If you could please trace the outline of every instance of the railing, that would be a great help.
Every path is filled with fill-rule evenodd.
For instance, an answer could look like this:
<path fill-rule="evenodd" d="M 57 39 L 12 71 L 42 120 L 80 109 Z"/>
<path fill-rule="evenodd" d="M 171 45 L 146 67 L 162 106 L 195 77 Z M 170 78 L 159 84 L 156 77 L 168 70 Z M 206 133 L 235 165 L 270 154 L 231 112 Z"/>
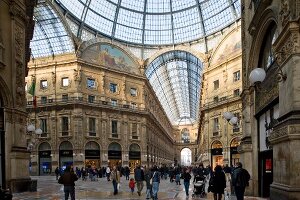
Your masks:
<path fill-rule="evenodd" d="M 212 101 L 205 104 L 203 104 L 202 109 L 208 109 L 212 107 L 214 107 L 227 103 L 241 99 L 239 96 L 235 96 L 231 95 L 232 96 L 224 96 L 219 98 L 218 102 Z"/>
<path fill-rule="evenodd" d="M 196 144 L 197 140 L 178 140 L 180 141 L 175 141 L 175 143 L 180 144 Z"/>
<path fill-rule="evenodd" d="M 95 107 L 103 107 L 115 109 L 126 109 L 138 111 L 144 111 L 147 109 L 136 106 L 138 105 L 124 104 L 119 104 L 121 103 L 115 104 L 110 103 L 112 102 L 107 101 L 97 100 L 91 101 L 91 99 L 80 97 L 69 97 L 68 99 L 64 98 L 49 99 L 42 101 L 38 101 L 37 103 L 37 107 L 46 107 L 51 106 L 75 104 L 88 105 Z M 27 108 L 33 108 L 33 101 L 27 101 Z"/>

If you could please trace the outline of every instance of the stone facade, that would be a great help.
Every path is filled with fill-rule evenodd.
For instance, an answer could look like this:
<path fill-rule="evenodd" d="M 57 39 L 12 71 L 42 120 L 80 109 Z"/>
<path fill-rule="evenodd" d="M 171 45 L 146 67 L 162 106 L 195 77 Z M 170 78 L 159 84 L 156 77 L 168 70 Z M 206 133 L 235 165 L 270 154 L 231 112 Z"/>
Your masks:
<path fill-rule="evenodd" d="M 299 90 L 299 68 L 299 49 L 298 45 L 299 41 L 299 1 L 258 1 L 242 0 L 242 21 L 243 61 L 243 113 L 245 120 L 243 137 L 241 145 L 243 150 L 242 159 L 252 175 L 252 181 L 248 193 L 254 195 L 264 195 L 265 191 L 261 190 L 263 177 L 260 173 L 261 169 L 259 167 L 261 151 L 259 143 L 258 122 L 255 117 L 266 111 L 274 102 L 278 102 L 279 106 L 279 116 L 268 138 L 271 145 L 272 161 L 272 183 L 269 187 L 270 191 L 270 199 L 300 199 L 300 187 L 297 173 L 299 170 L 299 157 L 295 150 L 299 148 L 299 138 L 297 134 L 299 122 Z M 251 70 L 257 67 L 265 68 L 267 75 L 266 79 L 261 83 L 259 87 L 252 87 L 248 78 Z M 262 63 L 263 57 L 268 49 L 271 53 L 269 58 L 274 58 L 274 62 L 267 66 Z M 276 28 L 272 42 L 270 47 L 267 46 L 266 39 L 270 33 L 272 26 Z"/>
<path fill-rule="evenodd" d="M 208 62 L 208 66 L 205 70 L 203 76 L 204 76 L 202 89 L 200 121 L 199 149 L 198 162 L 202 162 L 205 166 L 210 165 L 214 168 L 217 164 L 222 165 L 234 165 L 235 162 L 239 161 L 240 157 L 237 151 L 237 147 L 240 141 L 242 133 L 241 100 L 240 96 L 242 83 L 241 70 L 241 43 L 240 36 L 241 32 L 240 25 L 227 33 L 220 42 L 218 46 L 214 49 Z M 236 126 L 230 124 L 223 116 L 224 112 L 230 112 L 236 115 L 239 119 L 238 125 Z"/>

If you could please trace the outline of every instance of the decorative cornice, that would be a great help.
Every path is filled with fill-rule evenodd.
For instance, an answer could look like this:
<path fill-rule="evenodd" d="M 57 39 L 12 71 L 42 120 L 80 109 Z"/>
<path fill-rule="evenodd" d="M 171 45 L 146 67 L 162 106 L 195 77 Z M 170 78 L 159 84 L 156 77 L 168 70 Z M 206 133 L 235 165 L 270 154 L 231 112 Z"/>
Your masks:
<path fill-rule="evenodd" d="M 285 140 L 289 140 L 297 138 L 300 139 L 300 125 L 298 124 L 294 124 L 292 125 L 286 125 L 282 127 L 278 127 L 278 128 L 275 127 L 273 132 L 271 133 L 269 137 L 269 142 L 270 140 L 271 144 L 275 144 Z"/>
<path fill-rule="evenodd" d="M 277 62 L 280 66 L 281 65 L 286 62 L 291 55 L 300 52 L 299 45 L 300 44 L 299 37 L 299 30 L 300 26 L 299 25 L 299 21 L 290 21 L 284 26 L 282 31 L 275 42 L 273 46 L 275 51 L 275 55 L 277 55 Z"/>

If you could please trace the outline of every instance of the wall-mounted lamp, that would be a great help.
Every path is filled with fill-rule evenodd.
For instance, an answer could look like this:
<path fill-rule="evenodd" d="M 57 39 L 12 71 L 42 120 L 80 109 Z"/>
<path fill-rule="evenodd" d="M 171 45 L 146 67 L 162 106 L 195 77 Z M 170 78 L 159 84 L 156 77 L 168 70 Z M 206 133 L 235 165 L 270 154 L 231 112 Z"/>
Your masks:
<path fill-rule="evenodd" d="M 32 150 L 37 138 L 44 132 L 39 128 L 36 129 L 34 125 L 33 124 L 29 124 L 26 128 L 27 132 L 27 135 L 30 137 L 29 140 L 27 148 L 30 152 Z"/>
<path fill-rule="evenodd" d="M 229 122 L 229 124 L 233 125 L 237 125 L 238 121 L 238 118 L 234 116 L 234 114 L 230 112 L 224 112 L 223 115 L 225 119 Z"/>
<path fill-rule="evenodd" d="M 78 154 L 81 156 L 84 156 L 84 154 L 82 153 Z"/>
<path fill-rule="evenodd" d="M 258 84 L 259 84 L 265 80 L 266 74 L 265 70 L 262 68 L 256 68 L 252 70 L 249 76 L 249 80 L 252 86 L 256 87 L 256 89 L 260 89 L 258 88 Z M 278 66 L 276 67 L 278 68 L 276 74 L 277 72 L 277 82 L 281 82 L 286 80 L 287 79 L 287 75 L 283 73 L 282 69 Z"/>

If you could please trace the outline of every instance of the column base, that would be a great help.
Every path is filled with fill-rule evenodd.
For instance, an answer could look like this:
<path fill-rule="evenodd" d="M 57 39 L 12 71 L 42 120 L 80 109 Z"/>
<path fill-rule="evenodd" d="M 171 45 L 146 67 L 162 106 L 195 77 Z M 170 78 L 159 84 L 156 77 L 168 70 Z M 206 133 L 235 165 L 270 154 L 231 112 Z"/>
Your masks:
<path fill-rule="evenodd" d="M 29 191 L 29 192 L 33 192 L 37 191 L 37 180 L 33 180 L 29 178 L 27 179 L 12 179 L 8 181 L 8 186 L 12 192 L 13 193 L 17 193 Z"/>
<path fill-rule="evenodd" d="M 273 182 L 270 186 L 270 200 L 296 200 L 300 199 L 300 187 L 293 187 L 288 185 L 278 184 L 280 183 L 275 183 Z"/>

